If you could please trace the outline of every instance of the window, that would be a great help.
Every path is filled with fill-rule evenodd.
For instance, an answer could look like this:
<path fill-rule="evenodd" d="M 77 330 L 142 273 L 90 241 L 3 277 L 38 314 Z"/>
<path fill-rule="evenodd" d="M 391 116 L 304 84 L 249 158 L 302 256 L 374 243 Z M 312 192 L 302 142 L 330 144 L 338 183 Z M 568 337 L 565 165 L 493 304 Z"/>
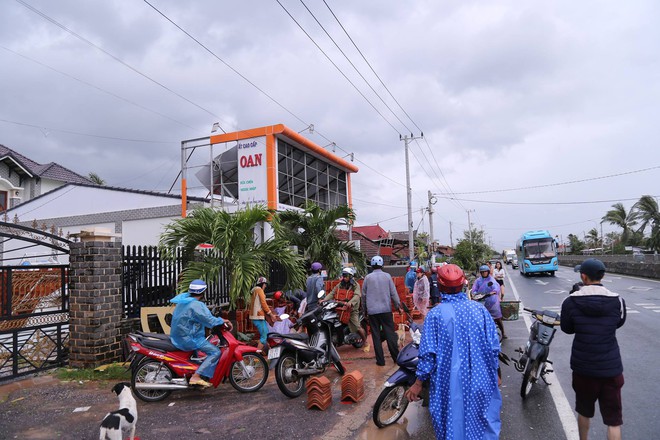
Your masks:
<path fill-rule="evenodd" d="M 321 208 L 326 209 L 347 204 L 347 173 L 332 165 L 327 163 L 313 155 L 305 152 L 278 138 L 278 191 L 279 203 L 302 208 L 308 200 L 318 204 Z"/>
<path fill-rule="evenodd" d="M 2 212 L 6 211 L 8 206 L 7 207 L 8 197 L 8 192 L 4 191 L 0 191 L 0 212 Z"/>

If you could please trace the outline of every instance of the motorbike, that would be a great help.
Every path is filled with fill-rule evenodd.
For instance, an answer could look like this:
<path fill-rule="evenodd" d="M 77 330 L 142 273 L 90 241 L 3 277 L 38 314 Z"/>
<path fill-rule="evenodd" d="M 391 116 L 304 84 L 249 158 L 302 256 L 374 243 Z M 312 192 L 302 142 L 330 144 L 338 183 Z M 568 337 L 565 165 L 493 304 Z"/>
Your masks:
<path fill-rule="evenodd" d="M 525 311 L 530 312 L 534 320 L 530 328 L 530 335 L 525 348 L 520 347 L 516 350 L 520 355 L 519 359 L 513 359 L 514 366 L 516 370 L 523 373 L 523 379 L 520 391 L 520 395 L 524 399 L 528 396 L 534 384 L 541 378 L 547 385 L 550 385 L 545 378 L 545 375 L 554 371 L 548 367 L 548 364 L 552 365 L 552 361 L 548 360 L 549 352 L 549 347 L 556 331 L 556 327 L 560 325 L 560 315 L 555 312 L 544 310 L 536 310 L 524 308 Z"/>
<path fill-rule="evenodd" d="M 146 402 L 160 401 L 168 397 L 172 391 L 196 389 L 200 386 L 189 384 L 190 378 L 204 360 L 205 354 L 200 352 L 179 350 L 171 342 L 169 335 L 137 332 L 127 335 L 126 342 L 130 350 L 127 361 L 130 362 L 132 389 L 136 396 Z M 213 376 L 209 381 L 216 388 L 228 379 L 232 386 L 240 392 L 253 392 L 259 390 L 267 380 L 269 371 L 267 362 L 257 348 L 238 341 L 224 325 L 213 328 L 207 340 L 221 349 L 221 355 Z"/>
<path fill-rule="evenodd" d="M 419 346 L 421 340 L 422 326 L 414 322 L 406 309 L 409 330 L 412 341 L 401 349 L 396 361 L 399 369 L 388 378 L 382 391 L 375 402 L 373 410 L 373 421 L 377 427 L 382 428 L 394 424 L 405 412 L 409 403 L 404 393 L 415 383 L 418 360 Z M 428 406 L 428 381 L 423 384 L 421 396 L 422 400 L 422 406 Z"/>
<path fill-rule="evenodd" d="M 344 345 L 351 344 L 353 347 L 358 349 L 364 347 L 366 341 L 362 339 L 358 333 L 352 333 L 350 330 L 349 325 L 340 322 L 340 325 L 333 334 L 333 342 L 336 348 Z M 359 314 L 359 318 L 360 325 L 367 335 L 367 320 L 361 308 Z"/>
<path fill-rule="evenodd" d="M 495 290 L 490 292 L 478 292 L 471 294 L 471 299 L 476 301 L 478 302 L 485 303 L 485 300 L 489 297 L 496 294 Z M 503 337 L 501 329 L 497 325 L 497 329 L 498 339 L 501 343 L 503 339 Z M 490 287 L 492 286 L 492 282 L 489 282 L 488 285 Z"/>
<path fill-rule="evenodd" d="M 336 308 L 338 304 L 333 299 L 325 302 L 313 310 L 304 312 L 298 319 L 294 328 L 299 329 L 302 325 L 308 333 L 291 333 L 287 334 L 273 333 L 268 333 L 268 357 L 269 361 L 276 359 L 275 374 L 278 387 L 283 394 L 292 399 L 304 394 L 307 377 L 325 372 L 328 366 L 333 365 L 339 374 L 343 375 L 345 371 L 333 341 L 341 325 Z M 319 299 L 324 297 L 326 292 L 322 291 L 318 294 Z"/>

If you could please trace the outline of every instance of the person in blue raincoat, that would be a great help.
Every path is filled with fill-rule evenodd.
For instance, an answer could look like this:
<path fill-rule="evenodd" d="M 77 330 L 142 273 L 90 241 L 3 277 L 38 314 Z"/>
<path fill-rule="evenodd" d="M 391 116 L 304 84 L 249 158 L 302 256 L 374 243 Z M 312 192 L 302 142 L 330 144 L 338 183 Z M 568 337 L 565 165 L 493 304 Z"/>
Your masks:
<path fill-rule="evenodd" d="M 189 384 L 205 387 L 212 386 L 207 380 L 213 377 L 221 352 L 219 348 L 206 340 L 205 329 L 225 324 L 231 330 L 231 323 L 219 317 L 214 317 L 208 308 L 202 301 L 207 285 L 203 280 L 195 280 L 190 283 L 188 292 L 181 293 L 170 301 L 176 306 L 172 316 L 170 338 L 173 345 L 179 349 L 187 351 L 198 350 L 207 354 L 205 359 L 190 379 Z"/>
<path fill-rule="evenodd" d="M 414 287 L 416 280 L 416 267 L 412 265 L 408 265 L 408 272 L 406 273 L 405 280 L 405 284 L 408 289 L 408 293 L 412 295 Z"/>
<path fill-rule="evenodd" d="M 405 395 L 411 401 L 418 401 L 423 381 L 430 381 L 429 408 L 432 417 L 436 438 L 446 440 L 498 440 L 501 427 L 500 412 L 502 401 L 498 386 L 497 367 L 500 347 L 494 321 L 482 305 L 470 299 L 462 290 L 465 278 L 461 268 L 451 263 L 438 269 L 438 277 L 442 299 L 441 303 L 430 310 L 425 320 L 420 344 L 417 379 Z"/>
<path fill-rule="evenodd" d="M 504 328 L 500 302 L 501 294 L 500 285 L 491 274 L 490 268 L 486 265 L 482 265 L 479 269 L 481 276 L 475 281 L 471 290 L 472 294 L 478 293 L 487 295 L 482 301 L 484 305 L 491 315 L 497 325 L 500 329 L 503 339 L 507 338 Z"/>

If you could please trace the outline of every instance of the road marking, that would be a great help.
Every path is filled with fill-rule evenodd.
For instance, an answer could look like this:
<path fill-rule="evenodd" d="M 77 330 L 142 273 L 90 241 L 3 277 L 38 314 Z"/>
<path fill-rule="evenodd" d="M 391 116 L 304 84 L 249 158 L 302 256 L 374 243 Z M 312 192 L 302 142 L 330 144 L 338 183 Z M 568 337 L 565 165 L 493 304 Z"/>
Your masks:
<path fill-rule="evenodd" d="M 631 286 L 627 288 L 628 290 L 639 291 L 648 291 L 653 290 L 653 288 L 647 287 L 635 286 Z"/>
<path fill-rule="evenodd" d="M 637 310 L 628 310 L 627 308 L 626 313 L 629 314 L 637 314 L 641 312 Z"/>
<path fill-rule="evenodd" d="M 635 303 L 635 305 L 640 306 L 652 306 L 656 304 L 654 303 Z"/>
<path fill-rule="evenodd" d="M 644 306 L 645 309 L 660 309 L 660 306 L 658 306 L 652 305 L 654 306 L 648 305 L 650 306 Z"/>
<path fill-rule="evenodd" d="M 538 280 L 535 280 L 536 283 L 541 285 L 545 285 L 544 286 L 548 284 L 548 282 L 546 282 L 536 279 Z"/>
<path fill-rule="evenodd" d="M 660 313 L 660 310 L 651 310 L 654 312 Z"/>
<path fill-rule="evenodd" d="M 613 283 L 611 282 L 614 282 L 610 279 L 602 279 L 601 282 Z"/>
<path fill-rule="evenodd" d="M 553 372 L 548 375 L 552 382 L 556 382 L 558 386 L 549 386 L 550 391 L 567 440 L 579 440 L 579 436 L 576 419 L 572 408 L 563 390 L 555 373 Z M 520 301 L 519 295 L 512 279 L 508 280 L 516 300 Z M 525 313 L 521 313 L 526 325 L 528 333 L 531 326 L 531 318 Z M 521 312 L 524 306 L 521 300 L 520 306 Z"/>
<path fill-rule="evenodd" d="M 557 294 L 567 293 L 567 291 L 563 290 L 549 290 L 544 293 Z"/>

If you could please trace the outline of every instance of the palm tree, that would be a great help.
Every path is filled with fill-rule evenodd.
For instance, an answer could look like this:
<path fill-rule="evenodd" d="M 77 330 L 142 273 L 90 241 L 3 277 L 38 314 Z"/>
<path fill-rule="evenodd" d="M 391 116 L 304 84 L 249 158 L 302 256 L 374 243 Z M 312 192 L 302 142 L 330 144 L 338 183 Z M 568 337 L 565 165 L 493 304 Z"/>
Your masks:
<path fill-rule="evenodd" d="M 591 248 L 595 248 L 598 247 L 599 242 L 598 231 L 596 228 L 591 228 L 593 229 L 589 230 L 585 237 L 585 240 Z"/>
<path fill-rule="evenodd" d="M 627 212 L 623 204 L 621 203 L 617 203 L 611 206 L 614 208 L 610 210 L 602 217 L 601 222 L 607 222 L 610 224 L 618 226 L 622 229 L 621 239 L 624 245 L 629 243 L 633 233 L 632 229 L 637 223 L 638 212 L 633 209 Z"/>
<path fill-rule="evenodd" d="M 254 239 L 254 228 L 261 222 L 270 221 L 274 215 L 263 207 L 250 207 L 233 213 L 206 208 L 201 208 L 194 211 L 187 217 L 176 220 L 167 226 L 160 238 L 160 246 L 167 255 L 172 255 L 177 247 L 182 247 L 185 255 L 192 257 L 198 244 L 207 243 L 214 245 L 213 251 L 203 254 L 198 254 L 188 262 L 179 281 L 181 288 L 188 285 L 193 279 L 200 278 L 210 282 L 216 281 L 223 268 L 229 276 L 229 294 L 231 305 L 235 306 L 237 299 L 248 299 L 252 288 L 257 278 L 268 274 L 271 262 L 276 261 L 283 267 L 287 281 L 284 289 L 293 289 L 305 284 L 305 272 L 302 259 L 290 249 L 289 243 L 279 238 L 274 238 L 257 244 Z"/>
<path fill-rule="evenodd" d="M 94 183 L 100 186 L 104 186 L 106 184 L 105 180 L 100 177 L 97 173 L 91 172 L 88 175 L 89 180 L 90 180 Z"/>
<path fill-rule="evenodd" d="M 650 228 L 650 235 L 647 241 L 647 246 L 655 251 L 660 250 L 660 211 L 657 202 L 653 196 L 647 195 L 643 195 L 633 207 L 636 211 L 640 221 L 639 232 L 644 233 L 649 226 Z"/>
<path fill-rule="evenodd" d="M 329 277 L 334 278 L 338 277 L 341 271 L 342 255 L 347 255 L 360 273 L 366 273 L 365 255 L 355 247 L 354 243 L 339 240 L 335 234 L 337 227 L 343 225 L 348 225 L 355 220 L 355 215 L 352 209 L 344 205 L 330 209 L 324 210 L 313 202 L 307 202 L 304 211 L 289 210 L 279 213 L 275 226 L 277 236 L 293 245 L 297 246 L 299 250 L 308 262 L 319 261 L 328 271 Z"/>

